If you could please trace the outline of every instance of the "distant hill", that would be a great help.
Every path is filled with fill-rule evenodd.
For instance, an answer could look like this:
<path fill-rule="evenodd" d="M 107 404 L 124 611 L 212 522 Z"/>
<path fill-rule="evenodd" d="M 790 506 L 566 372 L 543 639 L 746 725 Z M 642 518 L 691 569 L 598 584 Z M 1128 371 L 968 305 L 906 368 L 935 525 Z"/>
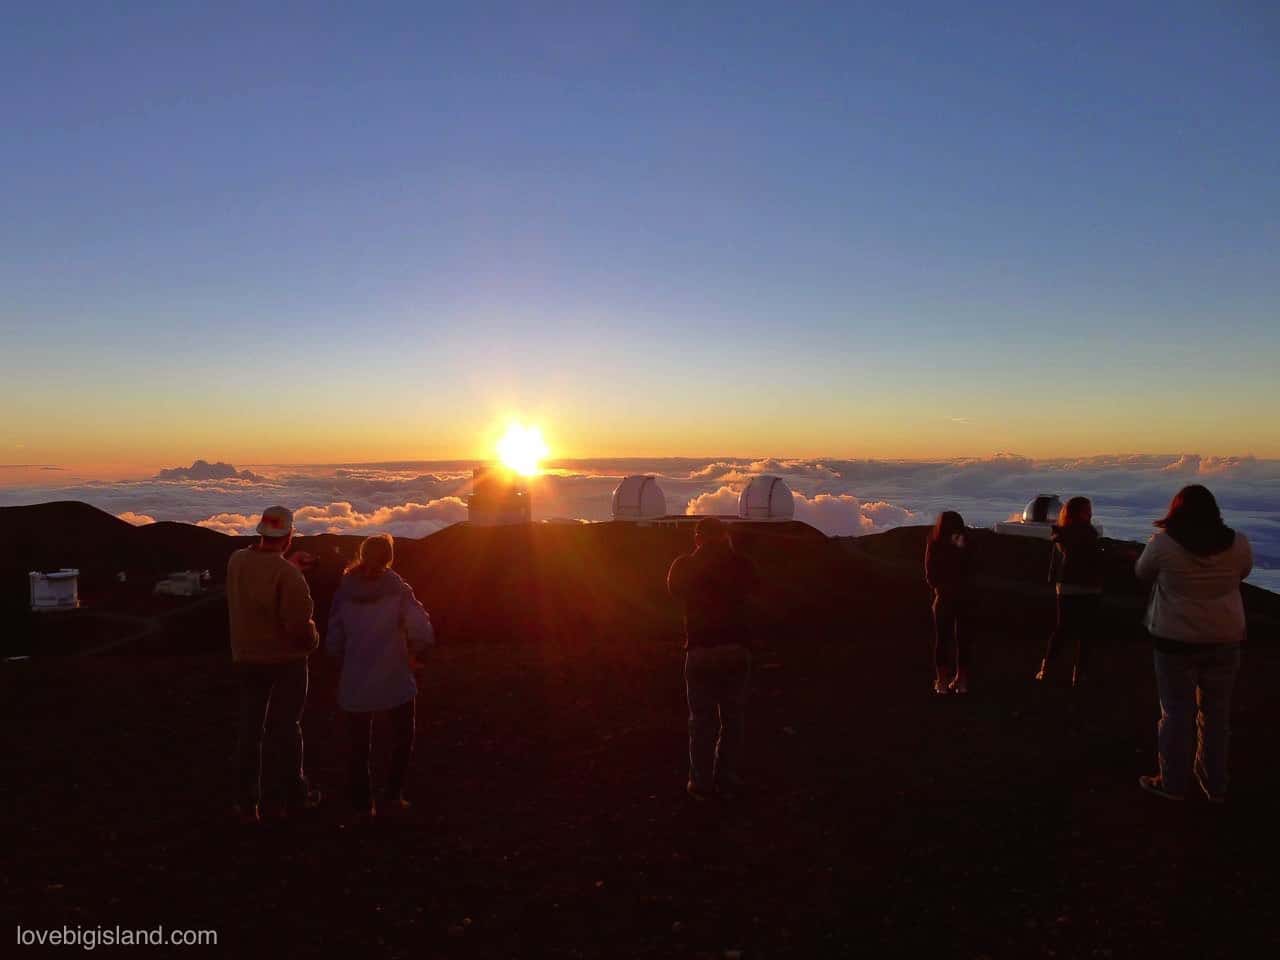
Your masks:
<path fill-rule="evenodd" d="M 692 529 L 612 523 L 475 527 L 462 522 L 420 540 L 398 538 L 396 568 L 430 610 L 442 636 L 454 642 L 612 643 L 625 638 L 679 639 L 679 612 L 665 592 L 665 574 L 673 558 L 693 548 Z M 806 524 L 744 523 L 733 528 L 737 547 L 757 562 L 766 584 L 752 615 L 760 640 L 805 633 L 844 637 L 908 610 L 925 613 L 929 597 L 921 576 L 926 527 L 907 527 L 861 538 L 828 538 Z M 231 552 L 253 541 L 178 522 L 133 526 L 81 502 L 63 502 L 0 509 L 0 542 L 7 544 L 0 567 L 0 604 L 11 612 L 10 626 L 34 623 L 27 615 L 27 571 L 78 567 L 86 613 L 147 615 L 148 583 L 177 569 L 208 569 L 219 584 Z M 996 620 L 1052 606 L 1047 583 L 1048 543 L 976 530 L 973 536 L 984 611 Z M 296 538 L 297 548 L 314 553 L 320 562 L 309 577 L 321 627 L 344 567 L 359 545 L 360 537 L 321 535 Z M 1146 588 L 1132 577 L 1131 544 L 1114 543 L 1107 575 L 1108 594 L 1135 624 Z M 215 647 L 225 643 L 225 616 L 183 623 L 182 648 Z M 1280 619 L 1280 596 L 1245 586 L 1250 616 Z M 128 590 L 115 581 L 120 570 L 128 575 Z"/>

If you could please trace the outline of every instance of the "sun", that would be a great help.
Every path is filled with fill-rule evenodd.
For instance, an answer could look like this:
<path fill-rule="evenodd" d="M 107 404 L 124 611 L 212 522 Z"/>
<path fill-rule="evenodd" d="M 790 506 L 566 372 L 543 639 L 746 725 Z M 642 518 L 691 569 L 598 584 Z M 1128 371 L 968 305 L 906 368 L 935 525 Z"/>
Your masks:
<path fill-rule="evenodd" d="M 536 476 L 539 472 L 539 461 L 547 457 L 548 449 L 538 426 L 524 426 L 518 423 L 511 423 L 503 437 L 498 441 L 497 450 L 501 462 L 511 470 L 524 476 Z"/>

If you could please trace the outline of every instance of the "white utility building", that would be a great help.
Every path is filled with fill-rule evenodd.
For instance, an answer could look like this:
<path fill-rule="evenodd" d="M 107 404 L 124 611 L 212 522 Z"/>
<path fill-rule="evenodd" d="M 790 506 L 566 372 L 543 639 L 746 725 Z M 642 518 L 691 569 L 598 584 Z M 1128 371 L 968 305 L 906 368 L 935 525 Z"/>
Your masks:
<path fill-rule="evenodd" d="M 746 520 L 775 521 L 788 521 L 794 518 L 795 510 L 794 497 L 787 484 L 781 478 L 774 475 L 763 474 L 755 477 L 743 488 L 739 500 L 739 518 Z"/>
<path fill-rule="evenodd" d="M 64 568 L 56 572 L 47 573 L 29 572 L 30 596 L 31 610 L 38 612 L 74 609 L 79 607 L 78 586 L 79 569 Z"/>
<path fill-rule="evenodd" d="M 625 478 L 615 489 L 612 496 L 612 517 L 615 521 L 644 522 L 656 520 L 665 516 L 667 512 L 665 496 L 653 475 L 633 475 Z"/>

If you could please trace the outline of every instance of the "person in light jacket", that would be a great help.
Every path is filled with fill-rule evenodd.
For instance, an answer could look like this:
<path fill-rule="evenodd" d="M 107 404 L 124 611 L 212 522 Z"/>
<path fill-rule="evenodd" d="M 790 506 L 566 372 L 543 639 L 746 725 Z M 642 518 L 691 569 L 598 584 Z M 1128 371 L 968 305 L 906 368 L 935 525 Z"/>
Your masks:
<path fill-rule="evenodd" d="M 1243 534 L 1226 526 L 1212 492 L 1199 484 L 1185 487 L 1174 496 L 1166 516 L 1154 523 L 1159 528 L 1135 563 L 1137 578 L 1154 583 L 1146 614 L 1146 625 L 1154 644 L 1154 661 L 1161 712 L 1158 728 L 1158 774 L 1139 778 L 1141 788 L 1167 799 L 1183 799 L 1192 773 L 1210 802 L 1225 802 L 1228 784 L 1229 710 L 1247 624 L 1239 585 L 1252 569 L 1252 548 Z"/>
<path fill-rule="evenodd" d="M 1090 648 L 1096 638 L 1103 590 L 1103 549 L 1097 529 L 1092 524 L 1092 503 L 1087 497 L 1077 496 L 1069 499 L 1063 506 L 1051 534 L 1052 545 L 1049 581 L 1054 584 L 1056 599 L 1056 623 L 1035 679 L 1044 682 L 1064 640 L 1074 642 L 1073 688 L 1081 684 L 1088 666 Z"/>
<path fill-rule="evenodd" d="M 389 716 L 393 739 L 391 763 L 383 799 L 384 809 L 407 810 L 404 786 L 414 745 L 417 686 L 414 675 L 415 659 L 435 642 L 431 619 L 408 583 L 390 569 L 394 558 L 394 541 L 388 533 L 363 540 L 355 560 L 348 566 L 332 604 L 326 636 L 326 648 L 341 664 L 338 697 L 339 707 L 347 713 L 350 736 L 350 797 L 353 811 L 364 819 L 376 816 L 370 773 L 371 734 L 375 714 L 385 713 Z"/>

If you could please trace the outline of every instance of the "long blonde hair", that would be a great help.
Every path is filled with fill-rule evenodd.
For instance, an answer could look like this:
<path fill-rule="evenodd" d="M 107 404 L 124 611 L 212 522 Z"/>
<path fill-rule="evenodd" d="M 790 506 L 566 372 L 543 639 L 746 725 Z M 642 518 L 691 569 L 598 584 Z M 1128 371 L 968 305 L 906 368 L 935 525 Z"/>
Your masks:
<path fill-rule="evenodd" d="M 371 579 L 380 576 L 390 568 L 394 560 L 394 541 L 391 534 L 383 533 L 363 540 L 354 559 L 345 569 L 344 574 L 348 575 L 357 573 Z"/>

